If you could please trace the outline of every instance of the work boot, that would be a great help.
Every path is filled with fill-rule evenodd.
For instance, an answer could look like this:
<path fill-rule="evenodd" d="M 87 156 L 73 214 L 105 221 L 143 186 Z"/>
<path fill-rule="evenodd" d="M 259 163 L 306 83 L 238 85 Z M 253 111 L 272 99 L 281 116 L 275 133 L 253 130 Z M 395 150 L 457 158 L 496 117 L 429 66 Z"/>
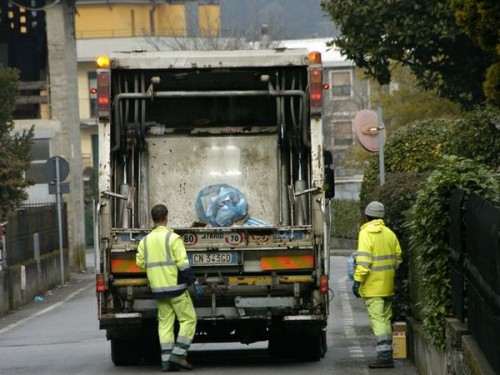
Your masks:
<path fill-rule="evenodd" d="M 177 365 L 173 363 L 166 361 L 168 362 L 162 362 L 162 372 L 176 372 L 179 370 Z"/>
<path fill-rule="evenodd" d="M 185 358 L 181 357 L 173 357 L 173 355 L 170 359 L 171 364 L 176 365 L 178 368 L 188 370 L 193 370 L 194 368 Z"/>
<path fill-rule="evenodd" d="M 382 368 L 394 368 L 394 363 L 392 359 L 384 359 L 386 360 L 380 359 L 376 359 L 375 361 L 368 364 L 368 367 L 373 369 Z"/>

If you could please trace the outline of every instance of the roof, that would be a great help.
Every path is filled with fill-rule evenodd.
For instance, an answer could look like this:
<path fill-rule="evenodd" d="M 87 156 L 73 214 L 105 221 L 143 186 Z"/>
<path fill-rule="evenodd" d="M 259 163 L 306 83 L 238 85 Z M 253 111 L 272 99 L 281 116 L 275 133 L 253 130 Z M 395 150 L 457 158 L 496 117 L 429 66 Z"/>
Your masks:
<path fill-rule="evenodd" d="M 172 46 L 178 45 L 183 42 L 179 38 L 163 37 L 130 37 L 126 38 L 77 39 L 77 54 L 78 62 L 93 62 L 98 55 L 112 55 L 118 52 L 145 51 L 173 51 Z M 280 47 L 284 47 L 290 49 L 306 49 L 308 52 L 313 51 L 317 51 L 321 52 L 324 66 L 354 66 L 353 62 L 345 59 L 336 47 L 328 47 L 327 44 L 331 39 L 325 38 L 318 38 L 314 39 L 285 40 L 275 43 Z M 198 52 L 190 51 L 175 51 L 176 55 L 192 54 Z M 258 50 L 253 49 L 251 53 L 249 52 L 248 56 L 259 56 Z M 230 49 L 225 51 L 217 51 L 217 54 L 224 53 L 231 55 Z"/>

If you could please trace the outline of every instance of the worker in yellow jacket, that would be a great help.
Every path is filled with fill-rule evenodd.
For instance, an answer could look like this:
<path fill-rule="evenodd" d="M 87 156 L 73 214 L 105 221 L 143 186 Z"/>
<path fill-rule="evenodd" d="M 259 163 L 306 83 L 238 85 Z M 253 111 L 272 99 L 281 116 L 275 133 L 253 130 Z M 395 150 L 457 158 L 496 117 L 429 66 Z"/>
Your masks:
<path fill-rule="evenodd" d="M 158 331 L 161 350 L 162 372 L 176 371 L 180 368 L 192 370 L 193 366 L 185 359 L 195 333 L 197 318 L 191 298 L 187 289 L 189 285 L 193 285 L 196 295 L 203 295 L 203 289 L 196 279 L 189 262 L 182 238 L 166 226 L 168 219 L 168 209 L 164 204 L 154 205 L 151 211 L 154 229 L 140 241 L 136 257 L 136 264 L 141 268 L 147 270 L 147 277 L 153 296 L 157 300 L 158 310 Z M 176 316 L 179 322 L 179 332 L 176 341 L 174 335 L 174 325 Z"/>
<path fill-rule="evenodd" d="M 377 356 L 376 360 L 368 365 L 371 368 L 394 368 L 392 352 L 392 327 L 391 327 L 395 272 L 402 260 L 401 256 L 402 252 L 397 236 L 383 223 L 384 207 L 382 203 L 373 201 L 366 206 L 365 211 L 366 223 L 360 228 L 356 258 L 356 267 L 354 273 L 353 293 L 358 298 L 362 297 L 366 305 L 377 344 L 376 348 Z"/>

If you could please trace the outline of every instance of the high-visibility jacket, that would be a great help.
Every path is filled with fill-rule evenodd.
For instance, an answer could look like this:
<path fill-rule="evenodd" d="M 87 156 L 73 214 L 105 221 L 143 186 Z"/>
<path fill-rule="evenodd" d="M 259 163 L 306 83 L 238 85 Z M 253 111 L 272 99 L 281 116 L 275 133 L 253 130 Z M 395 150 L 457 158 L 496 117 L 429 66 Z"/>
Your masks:
<path fill-rule="evenodd" d="M 363 225 L 360 230 L 358 240 L 358 247 L 356 255 L 356 266 L 354 274 L 354 280 L 361 282 L 359 292 L 362 297 L 385 297 L 394 295 L 394 284 L 395 272 L 402 260 L 401 256 L 402 252 L 399 242 L 396 236 L 390 229 L 386 227 L 382 219 L 375 219 Z"/>
<path fill-rule="evenodd" d="M 154 298 L 159 299 L 164 298 L 168 298 L 181 295 L 196 279 L 190 265 L 188 257 L 181 237 L 165 226 L 154 227 L 154 229 L 140 241 L 136 256 L 136 264 L 141 268 L 147 270 L 147 278 Z"/>

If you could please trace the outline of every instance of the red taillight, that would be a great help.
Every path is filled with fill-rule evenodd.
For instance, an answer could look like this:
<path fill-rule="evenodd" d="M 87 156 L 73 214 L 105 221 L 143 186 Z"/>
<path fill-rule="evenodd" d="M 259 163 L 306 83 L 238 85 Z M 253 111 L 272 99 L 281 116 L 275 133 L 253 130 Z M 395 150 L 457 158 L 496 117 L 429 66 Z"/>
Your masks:
<path fill-rule="evenodd" d="M 98 293 L 102 293 L 105 292 L 106 289 L 105 284 L 105 279 L 104 274 L 97 274 L 96 277 L 96 290 Z"/>
<path fill-rule="evenodd" d="M 311 114 L 321 114 L 322 110 L 322 93 L 323 87 L 322 76 L 322 72 L 321 68 L 313 68 L 315 69 L 310 69 L 309 74 L 310 96 L 310 108 Z"/>
<path fill-rule="evenodd" d="M 96 88 L 97 96 L 98 117 L 109 117 L 110 113 L 110 70 L 98 70 L 97 77 L 97 90 Z"/>
<path fill-rule="evenodd" d="M 320 275 L 320 280 L 319 291 L 324 294 L 328 293 L 329 289 L 329 283 L 328 276 L 324 275 L 322 275 L 321 277 Z"/>

